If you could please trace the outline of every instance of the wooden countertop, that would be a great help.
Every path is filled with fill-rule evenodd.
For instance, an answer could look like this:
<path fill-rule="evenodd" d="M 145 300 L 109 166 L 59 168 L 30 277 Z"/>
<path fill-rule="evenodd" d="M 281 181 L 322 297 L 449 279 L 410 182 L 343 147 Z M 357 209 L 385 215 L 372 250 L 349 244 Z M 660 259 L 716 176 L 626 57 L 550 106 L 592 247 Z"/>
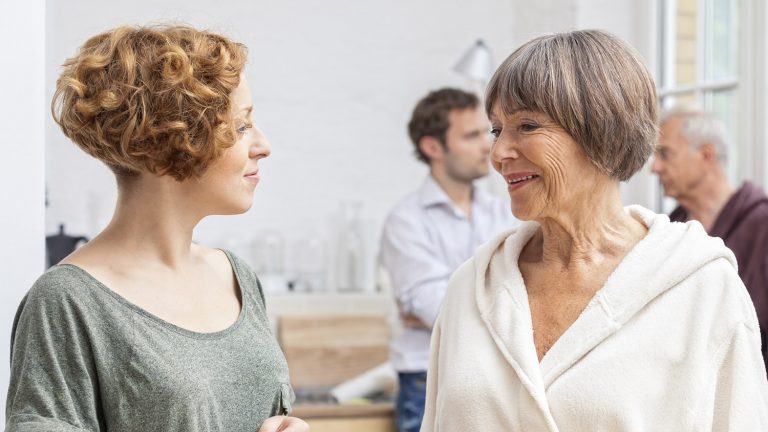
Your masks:
<path fill-rule="evenodd" d="M 297 417 L 304 419 L 331 418 L 346 418 L 369 417 L 394 417 L 394 405 L 391 403 L 378 403 L 364 404 L 343 404 L 339 405 L 329 404 L 302 404 L 294 405 L 291 415 Z"/>

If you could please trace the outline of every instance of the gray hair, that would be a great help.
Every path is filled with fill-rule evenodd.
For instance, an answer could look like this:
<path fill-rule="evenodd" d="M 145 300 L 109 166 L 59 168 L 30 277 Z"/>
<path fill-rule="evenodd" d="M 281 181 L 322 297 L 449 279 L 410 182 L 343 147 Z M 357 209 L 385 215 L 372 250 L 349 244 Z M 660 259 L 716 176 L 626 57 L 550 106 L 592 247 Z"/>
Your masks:
<path fill-rule="evenodd" d="M 489 84 L 486 96 L 486 110 L 489 114 L 497 102 L 506 116 L 518 109 L 524 109 L 544 113 L 565 130 L 584 150 L 588 158 L 604 173 L 622 181 L 627 180 L 644 165 L 653 152 L 658 138 L 656 90 L 651 76 L 632 48 L 615 36 L 599 30 L 582 30 L 539 37 L 523 45 L 510 55 L 496 71 Z"/>
<path fill-rule="evenodd" d="M 691 106 L 678 106 L 664 112 L 660 119 L 660 127 L 672 120 L 677 119 L 681 119 L 681 133 L 688 141 L 692 148 L 699 148 L 705 144 L 711 144 L 715 149 L 717 159 L 719 163 L 723 164 L 727 163 L 729 144 L 724 124 L 713 113 Z"/>

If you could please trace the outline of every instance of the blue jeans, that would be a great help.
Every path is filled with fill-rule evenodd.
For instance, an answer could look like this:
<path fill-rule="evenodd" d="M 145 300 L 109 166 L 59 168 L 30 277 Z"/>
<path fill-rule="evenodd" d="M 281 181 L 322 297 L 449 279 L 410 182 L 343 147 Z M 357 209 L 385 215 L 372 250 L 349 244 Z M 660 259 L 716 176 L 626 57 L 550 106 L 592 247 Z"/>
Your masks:
<path fill-rule="evenodd" d="M 418 432 L 421 426 L 425 408 L 426 386 L 426 372 L 413 372 L 411 373 L 399 373 L 399 386 L 396 404 L 396 422 L 398 432 Z"/>

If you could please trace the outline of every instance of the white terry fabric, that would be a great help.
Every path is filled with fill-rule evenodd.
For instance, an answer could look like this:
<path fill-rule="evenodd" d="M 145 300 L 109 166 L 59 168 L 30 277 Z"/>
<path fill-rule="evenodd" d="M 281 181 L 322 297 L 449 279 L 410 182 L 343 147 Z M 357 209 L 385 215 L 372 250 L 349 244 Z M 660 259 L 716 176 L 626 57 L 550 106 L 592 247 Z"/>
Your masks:
<path fill-rule="evenodd" d="M 768 384 L 761 356 L 759 331 L 754 306 L 737 274 L 735 257 L 718 238 L 709 237 L 698 222 L 670 223 L 669 218 L 635 205 L 626 210 L 648 227 L 648 233 L 627 255 L 571 327 L 567 329 L 539 363 L 535 349 L 527 294 L 517 263 L 521 250 L 538 228 L 538 223 L 527 222 L 484 245 L 454 273 L 432 335 L 425 416 L 421 432 L 488 431 L 498 432 L 533 431 L 768 431 Z"/>

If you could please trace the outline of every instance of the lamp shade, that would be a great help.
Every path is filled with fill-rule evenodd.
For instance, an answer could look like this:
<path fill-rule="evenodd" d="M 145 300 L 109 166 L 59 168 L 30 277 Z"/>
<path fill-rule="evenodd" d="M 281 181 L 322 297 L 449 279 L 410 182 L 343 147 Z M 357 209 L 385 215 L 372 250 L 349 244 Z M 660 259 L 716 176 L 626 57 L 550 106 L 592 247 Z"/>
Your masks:
<path fill-rule="evenodd" d="M 453 70 L 471 80 L 479 82 L 487 82 L 490 78 L 493 72 L 492 57 L 490 50 L 486 44 L 482 40 L 478 39 L 463 55 L 454 67 Z"/>

